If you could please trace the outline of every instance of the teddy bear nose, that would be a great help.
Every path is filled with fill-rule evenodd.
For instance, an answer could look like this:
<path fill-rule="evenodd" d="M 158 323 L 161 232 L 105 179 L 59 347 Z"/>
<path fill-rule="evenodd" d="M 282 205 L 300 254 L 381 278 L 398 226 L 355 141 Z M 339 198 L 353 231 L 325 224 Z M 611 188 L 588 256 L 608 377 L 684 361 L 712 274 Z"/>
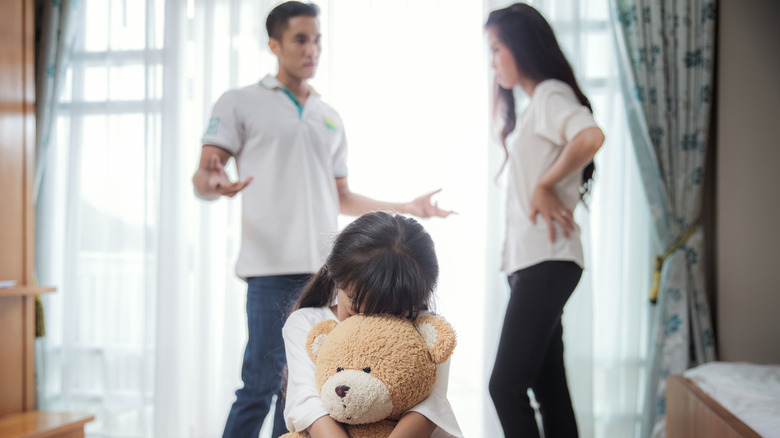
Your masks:
<path fill-rule="evenodd" d="M 336 392 L 338 396 L 342 398 L 345 397 L 350 388 L 349 386 L 345 385 L 340 385 L 335 388 L 335 392 Z"/>

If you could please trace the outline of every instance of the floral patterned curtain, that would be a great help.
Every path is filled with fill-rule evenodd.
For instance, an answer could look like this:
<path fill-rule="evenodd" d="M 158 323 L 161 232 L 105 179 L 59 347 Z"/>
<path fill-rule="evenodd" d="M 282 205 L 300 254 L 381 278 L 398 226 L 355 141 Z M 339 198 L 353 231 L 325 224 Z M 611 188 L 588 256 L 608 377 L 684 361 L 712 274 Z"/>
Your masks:
<path fill-rule="evenodd" d="M 78 8 L 82 6 L 80 0 L 36 0 L 36 155 L 37 159 L 34 192 L 34 199 L 37 200 L 38 192 L 44 173 L 56 109 L 65 74 L 75 42 L 76 35 L 74 31 Z"/>
<path fill-rule="evenodd" d="M 714 0 L 612 0 L 617 39 L 623 60 L 624 76 L 631 93 L 626 93 L 631 131 L 642 178 L 652 214 L 657 241 L 665 253 L 656 259 L 656 293 L 650 298 L 656 302 L 652 324 L 648 372 L 648 385 L 642 436 L 665 436 L 666 377 L 678 374 L 690 367 L 716 359 L 710 312 L 705 292 L 705 275 L 703 263 L 704 234 L 699 224 L 702 208 L 704 172 L 707 150 L 713 87 L 716 4 Z"/>
<path fill-rule="evenodd" d="M 36 204 L 36 221 L 45 217 L 38 208 L 38 196 L 46 165 L 50 140 L 61 88 L 65 80 L 65 75 L 75 41 L 75 16 L 80 4 L 79 0 L 35 0 L 36 104 L 36 165 L 33 193 L 33 199 Z M 35 335 L 39 338 L 46 336 L 44 312 L 40 296 L 36 296 L 35 307 Z M 37 385 L 36 390 L 36 399 L 39 404 L 42 399 L 42 385 Z M 36 364 L 36 374 L 43 375 L 43 362 L 38 360 Z M 41 344 L 36 342 L 36 357 L 42 357 Z M 39 259 L 43 253 L 41 248 L 37 248 L 36 254 Z M 36 260 L 36 266 L 40 266 L 40 260 Z M 40 273 L 35 272 L 36 280 Z M 36 224 L 36 230 L 40 225 Z"/>

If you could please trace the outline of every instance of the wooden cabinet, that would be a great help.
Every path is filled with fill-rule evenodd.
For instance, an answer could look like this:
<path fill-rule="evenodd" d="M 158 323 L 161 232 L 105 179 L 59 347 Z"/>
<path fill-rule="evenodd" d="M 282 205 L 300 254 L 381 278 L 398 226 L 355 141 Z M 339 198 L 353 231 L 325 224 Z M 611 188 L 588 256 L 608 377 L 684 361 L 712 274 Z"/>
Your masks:
<path fill-rule="evenodd" d="M 0 389 L 0 417 L 7 415 L 35 409 L 34 353 L 35 325 L 35 317 L 34 304 L 35 294 L 53 291 L 53 288 L 38 288 L 21 286 L 8 289 L 0 289 L 0 353 Z"/>
<path fill-rule="evenodd" d="M 83 424 L 93 419 L 87 415 L 35 411 L 35 383 L 34 379 L 35 295 L 54 291 L 54 288 L 34 287 L 34 208 L 32 197 L 34 174 L 35 130 L 35 95 L 34 0 L 2 0 L 3 10 L 0 19 L 0 280 L 14 280 L 17 286 L 0 290 L 0 438 L 21 437 L 83 437 Z"/>
<path fill-rule="evenodd" d="M 24 438 L 84 438 L 84 424 L 91 421 L 92 417 L 77 414 L 65 413 L 53 413 L 32 411 L 0 418 L 0 438 L 7 438 L 15 437 Z"/>

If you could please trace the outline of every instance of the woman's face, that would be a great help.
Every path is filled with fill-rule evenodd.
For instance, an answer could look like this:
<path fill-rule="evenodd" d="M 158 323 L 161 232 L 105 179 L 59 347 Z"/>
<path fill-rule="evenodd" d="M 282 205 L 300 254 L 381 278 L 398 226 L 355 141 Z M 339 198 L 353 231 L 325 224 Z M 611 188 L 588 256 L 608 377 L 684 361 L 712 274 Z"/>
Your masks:
<path fill-rule="evenodd" d="M 352 308 L 352 299 L 349 293 L 343 289 L 339 288 L 338 290 L 337 309 L 337 316 L 339 321 L 343 321 L 349 317 L 354 315 L 358 312 L 354 312 Z"/>
<path fill-rule="evenodd" d="M 489 46 L 491 52 L 492 58 L 491 66 L 494 70 L 498 83 L 502 88 L 510 90 L 520 84 L 520 77 L 514 57 L 512 53 L 509 49 L 498 37 L 497 33 L 491 26 L 486 29 Z"/>

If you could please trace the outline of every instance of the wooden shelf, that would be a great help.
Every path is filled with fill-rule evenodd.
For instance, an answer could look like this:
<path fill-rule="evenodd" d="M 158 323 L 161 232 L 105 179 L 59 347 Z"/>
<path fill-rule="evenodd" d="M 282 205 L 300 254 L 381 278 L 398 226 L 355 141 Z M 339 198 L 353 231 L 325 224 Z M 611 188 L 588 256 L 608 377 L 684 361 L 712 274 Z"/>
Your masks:
<path fill-rule="evenodd" d="M 35 411 L 35 312 L 37 295 L 55 291 L 53 287 L 35 286 L 35 253 L 35 205 L 33 201 L 36 132 L 35 105 L 35 20 L 36 0 L 0 0 L 2 4 L 0 50 L 1 75 L 0 88 L 0 183 L 3 205 L 0 209 L 0 280 L 17 282 L 13 287 L 0 289 L 0 438 L 84 438 L 84 424 L 95 419 L 90 415 Z"/>
<path fill-rule="evenodd" d="M 86 423 L 94 420 L 94 416 L 82 414 L 32 411 L 0 417 L 0 438 L 37 438 L 58 437 L 79 438 L 84 436 L 83 428 Z"/>
<path fill-rule="evenodd" d="M 53 292 L 56 290 L 54 287 L 32 286 L 17 285 L 9 288 L 4 288 L 0 289 L 0 298 L 5 297 L 12 297 L 33 296 L 45 293 Z"/>

